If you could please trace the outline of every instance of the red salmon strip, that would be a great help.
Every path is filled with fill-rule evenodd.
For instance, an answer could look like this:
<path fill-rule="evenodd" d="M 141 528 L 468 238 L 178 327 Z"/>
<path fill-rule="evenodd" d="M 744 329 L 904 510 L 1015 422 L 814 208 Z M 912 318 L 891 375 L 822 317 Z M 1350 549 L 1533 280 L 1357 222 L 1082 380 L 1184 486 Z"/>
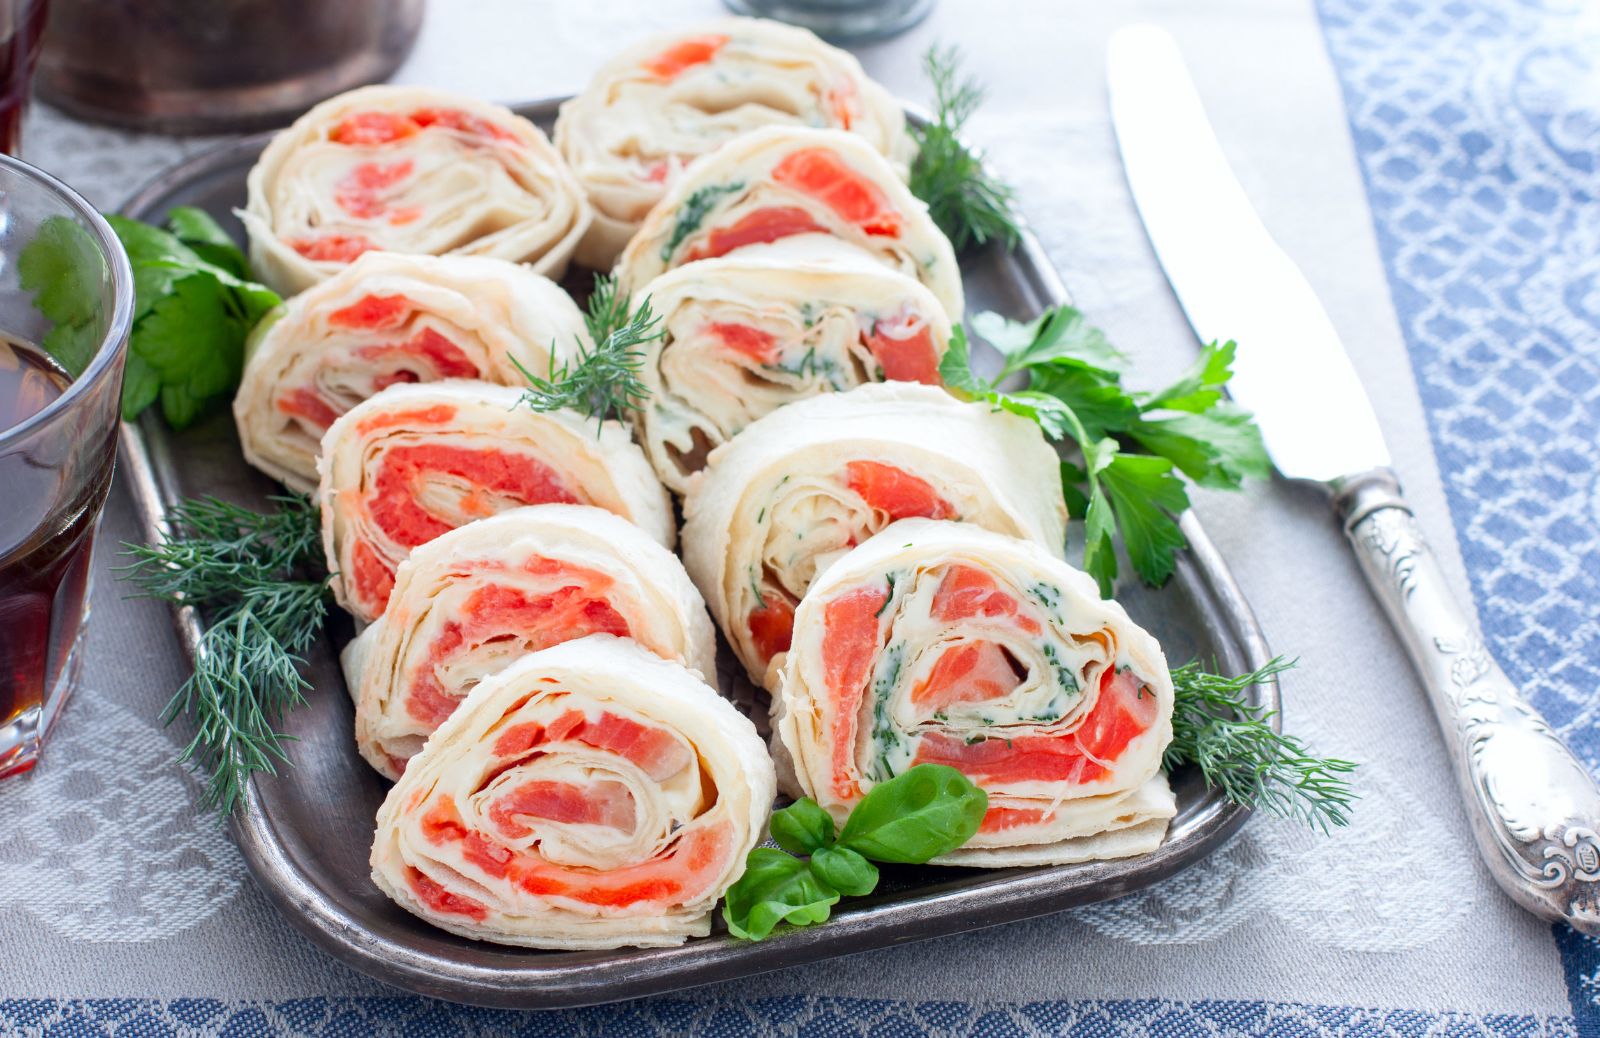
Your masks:
<path fill-rule="evenodd" d="M 948 519 L 956 517 L 954 511 L 939 495 L 929 483 L 896 467 L 872 461 L 858 460 L 846 464 L 846 485 L 871 507 L 886 512 L 892 520 L 918 517 L 934 519 Z"/>
<path fill-rule="evenodd" d="M 626 785 L 610 778 L 581 783 L 532 778 L 498 794 L 486 809 L 495 832 L 483 832 L 465 823 L 453 798 L 438 795 L 419 821 L 423 836 L 438 847 L 459 843 L 466 862 L 491 879 L 508 881 L 533 895 L 568 898 L 591 905 L 626 907 L 641 903 L 679 904 L 700 897 L 723 872 L 733 851 L 732 821 L 684 827 L 662 853 L 647 861 L 608 872 L 548 863 L 535 852 L 508 847 L 499 840 L 524 840 L 536 834 L 538 820 L 568 825 L 590 825 L 630 832 L 637 821 L 636 805 Z M 512 756 L 506 767 L 531 754 L 560 752 L 557 744 L 571 740 L 631 760 L 658 782 L 694 764 L 694 756 L 669 731 L 606 711 L 593 720 L 580 710 L 567 710 L 548 726 L 528 721 L 505 729 L 493 745 L 497 756 Z M 442 913 L 471 914 L 487 911 L 481 903 L 452 894 L 414 870 L 409 883 L 426 904 Z M 490 774 L 478 788 L 485 788 L 503 769 Z"/>
<path fill-rule="evenodd" d="M 816 222 L 806 210 L 796 207 L 780 206 L 762 208 L 749 213 L 730 226 L 713 228 L 707 235 L 704 243 L 695 247 L 684 258 L 684 262 L 720 257 L 744 246 L 768 243 L 799 234 L 810 233 L 826 233 L 826 228 Z"/>
<path fill-rule="evenodd" d="M 773 181 L 820 201 L 845 221 L 858 227 L 869 236 L 898 237 L 903 220 L 876 183 L 851 167 L 834 151 L 824 148 L 807 148 L 790 153 L 773 168 L 771 175 Z"/>
<path fill-rule="evenodd" d="M 890 337 L 884 330 L 884 322 L 877 322 L 869 332 L 863 336 L 863 340 L 883 371 L 885 380 L 893 381 L 916 382 L 931 385 L 939 385 L 943 382 L 938 369 L 939 354 L 933 342 L 931 329 L 925 322 L 915 331 L 903 338 Z"/>
<path fill-rule="evenodd" d="M 888 587 L 864 587 L 841 595 L 828 603 L 824 611 L 823 660 L 826 682 L 834 708 L 832 759 L 832 783 L 835 796 L 848 800 L 859 796 L 859 786 L 853 775 L 858 718 L 873 660 L 881 646 L 878 616 L 888 598 Z"/>
<path fill-rule="evenodd" d="M 643 68 L 652 75 L 663 80 L 671 80 L 690 67 L 710 62 L 729 41 L 729 36 L 718 34 L 706 34 L 683 40 L 643 63 Z"/>

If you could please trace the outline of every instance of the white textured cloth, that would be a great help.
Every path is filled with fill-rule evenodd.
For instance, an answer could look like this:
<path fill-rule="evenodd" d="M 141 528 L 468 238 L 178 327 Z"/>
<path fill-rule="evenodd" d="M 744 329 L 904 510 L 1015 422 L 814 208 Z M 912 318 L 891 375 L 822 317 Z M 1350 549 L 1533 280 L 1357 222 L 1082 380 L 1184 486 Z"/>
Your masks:
<path fill-rule="evenodd" d="M 1277 482 L 1236 496 L 1200 493 L 1196 507 L 1257 612 L 1272 647 L 1302 661 L 1284 681 L 1288 726 L 1322 751 L 1362 761 L 1354 825 L 1328 839 L 1264 818 L 1203 864 L 1141 895 L 1053 917 L 784 971 L 683 995 L 737 1005 L 762 997 L 806 996 L 809 1013 L 851 1018 L 857 998 L 990 1004 L 1021 1033 L 1044 1025 L 1007 1005 L 1084 1000 L 1224 1000 L 1421 1011 L 1442 1030 L 1449 1013 L 1527 1016 L 1526 1034 L 1571 1029 L 1571 1009 L 1551 928 L 1511 907 L 1478 863 L 1427 705 L 1318 492 Z M 1307 0 L 1117 3 L 944 0 L 929 21 L 905 36 L 860 52 L 868 71 L 901 97 L 926 99 L 916 58 L 931 41 L 959 41 L 991 97 L 968 131 L 1021 190 L 1021 204 L 1079 303 L 1138 364 L 1138 383 L 1156 383 L 1190 361 L 1195 345 L 1144 239 L 1122 179 L 1103 99 L 1103 41 L 1115 26 L 1145 16 L 1177 34 L 1224 146 L 1269 229 L 1301 265 L 1331 314 L 1375 403 L 1419 519 L 1460 590 L 1467 588 L 1408 355 L 1395 317 L 1342 101 L 1315 13 Z M 171 761 L 181 740 L 155 719 L 185 669 L 163 605 L 121 599 L 107 550 L 99 557 L 86 681 L 34 775 L 0 783 L 0 996 L 274 999 L 392 993 L 335 963 L 298 937 L 263 901 L 216 824 L 190 807 L 196 786 Z M 419 48 L 397 78 L 512 100 L 574 90 L 623 38 L 721 13 L 715 0 L 662 0 L 619 12 L 618 5 L 521 0 L 434 0 Z M 110 207 L 146 176 L 204 145 L 89 128 L 43 110 L 29 125 L 28 157 Z M 140 536 L 126 489 L 116 490 L 101 530 L 105 549 Z M 1283 1022 L 1322 1034 L 1326 1019 L 1278 1006 L 1247 1027 Z M 932 1010 L 917 1018 L 927 1030 L 947 1026 Z M 770 1024 L 791 1034 L 801 1017 Z M 752 1010 L 738 1027 L 766 1021 Z"/>

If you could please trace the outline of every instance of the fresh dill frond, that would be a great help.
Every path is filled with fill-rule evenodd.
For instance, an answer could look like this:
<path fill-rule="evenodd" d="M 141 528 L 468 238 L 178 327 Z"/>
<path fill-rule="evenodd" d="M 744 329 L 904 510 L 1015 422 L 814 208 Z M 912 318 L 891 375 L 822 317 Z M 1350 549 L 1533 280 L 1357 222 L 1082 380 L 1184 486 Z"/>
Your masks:
<path fill-rule="evenodd" d="M 1230 801 L 1281 817 L 1298 820 L 1319 831 L 1348 824 L 1350 807 L 1357 798 L 1348 777 L 1358 765 L 1343 759 L 1316 757 L 1298 738 L 1273 730 L 1273 712 L 1246 702 L 1242 693 L 1253 685 L 1272 680 L 1295 664 L 1279 656 L 1255 672 L 1229 678 L 1206 672 L 1194 661 L 1172 671 L 1174 687 L 1173 737 L 1162 762 L 1168 770 L 1189 762 L 1197 765 L 1207 785 L 1219 789 Z"/>
<path fill-rule="evenodd" d="M 911 128 L 919 149 L 911 165 L 909 186 L 914 194 L 928 205 L 930 214 L 958 251 L 997 240 L 1011 247 L 1021 235 L 1014 211 L 1015 189 L 987 173 L 980 155 L 969 148 L 960 136 L 964 125 L 983 101 L 985 90 L 973 79 L 962 76 L 960 48 L 931 46 L 923 58 L 923 68 L 934 90 L 934 111 L 932 121 Z"/>
<path fill-rule="evenodd" d="M 169 511 L 168 522 L 172 535 L 158 545 L 124 545 L 133 561 L 119 571 L 121 576 L 138 584 L 143 595 L 200 607 L 235 599 L 245 586 L 281 583 L 284 575 L 321 563 L 321 530 L 318 510 L 306 495 L 282 495 L 269 498 L 277 510 L 265 514 L 213 497 L 183 501 Z"/>
<path fill-rule="evenodd" d="M 591 340 L 597 343 L 605 341 L 618 329 L 626 325 L 630 318 L 629 297 L 618 290 L 618 279 L 613 275 L 600 275 L 596 278 L 585 308 L 585 321 Z"/>
<path fill-rule="evenodd" d="M 577 410 L 601 423 L 607 418 L 638 409 L 650 392 L 639 375 L 646 355 L 642 347 L 662 336 L 661 317 L 653 312 L 647 296 L 635 310 L 629 311 L 629 300 L 618 295 L 614 281 L 602 278 L 596 285 L 596 298 L 592 298 L 587 319 L 593 336 L 593 346 L 580 345 L 576 360 L 554 362 L 548 378 L 539 376 L 513 360 L 529 384 L 520 402 L 539 413 L 563 408 Z"/>
<path fill-rule="evenodd" d="M 163 723 L 189 716 L 196 728 L 180 759 L 200 763 L 210 772 L 203 802 L 227 814 L 237 805 L 247 779 L 254 772 L 276 773 L 276 763 L 288 761 L 282 745 L 289 737 L 279 730 L 285 712 L 302 703 L 308 684 L 299 672 L 305 656 L 320 634 L 327 615 L 328 579 L 321 572 L 320 518 L 316 507 L 304 496 L 274 497 L 278 510 L 264 514 L 214 498 L 185 501 L 169 512 L 169 535 L 157 545 L 123 545 L 132 560 L 118 575 L 136 584 L 144 595 L 196 608 L 206 625 L 197 648 L 194 672 L 163 710 Z"/>

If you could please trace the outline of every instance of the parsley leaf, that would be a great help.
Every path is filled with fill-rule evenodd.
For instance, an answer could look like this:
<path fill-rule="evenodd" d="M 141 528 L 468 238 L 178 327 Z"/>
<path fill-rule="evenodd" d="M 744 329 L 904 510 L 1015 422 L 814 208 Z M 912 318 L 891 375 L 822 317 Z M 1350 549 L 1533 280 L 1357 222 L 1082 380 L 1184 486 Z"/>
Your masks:
<path fill-rule="evenodd" d="M 1174 572 L 1176 553 L 1188 545 L 1173 517 L 1187 509 L 1189 502 L 1182 481 L 1175 473 L 1171 462 L 1164 458 L 1119 452 L 1099 474 L 1099 481 L 1110 501 L 1130 562 L 1142 579 L 1153 585 L 1163 584 Z"/>
<path fill-rule="evenodd" d="M 178 428 L 191 422 L 210 399 L 230 393 L 237 378 L 244 334 L 279 298 L 269 290 L 244 279 L 245 258 L 213 220 L 198 209 L 174 209 L 170 232 L 118 216 L 107 218 L 129 254 L 135 277 L 135 322 L 125 369 L 122 400 L 124 417 L 132 418 L 160 398 L 168 421 Z M 68 217 L 48 218 L 19 257 L 19 281 L 34 294 L 34 304 L 53 324 L 40 343 L 74 376 L 86 368 L 102 336 L 100 297 L 106 266 L 87 230 Z M 201 284 L 188 284 L 178 296 L 178 286 L 199 277 L 222 296 L 208 300 Z"/>
<path fill-rule="evenodd" d="M 53 216 L 42 221 L 34 239 L 20 254 L 17 265 L 20 287 L 34 294 L 34 305 L 53 325 L 39 343 L 74 378 L 86 369 L 100 341 L 99 312 L 100 288 L 106 276 L 105 262 L 89 233 L 76 221 L 66 216 Z"/>
<path fill-rule="evenodd" d="M 165 421 L 176 430 L 191 425 L 211 400 L 228 394 L 237 384 L 243 367 L 243 345 L 248 326 L 228 309 L 227 289 L 206 274 L 195 273 L 174 282 L 169 292 L 156 300 L 138 326 L 134 353 L 154 371 L 160 383 L 159 396 Z"/>
<path fill-rule="evenodd" d="M 1127 359 L 1073 307 L 1061 305 L 1028 322 L 1015 322 L 989 312 L 976 315 L 971 323 L 1002 356 L 1001 368 L 993 380 L 978 376 L 972 368 L 970 346 L 962 329 L 957 328 L 941 363 L 941 377 L 948 388 L 1037 422 L 1050 439 L 1072 441 L 1082 460 L 1062 462 L 1063 496 L 1070 515 L 1085 520 L 1084 570 L 1095 578 L 1103 595 L 1110 597 L 1119 568 L 1115 547 L 1119 538 L 1136 573 L 1147 583 L 1158 586 L 1170 577 L 1186 541 L 1175 519 L 1189 504 L 1184 478 L 1206 487 L 1237 489 L 1246 478 L 1265 478 L 1272 469 L 1252 416 L 1223 397 L 1235 351 L 1232 342 L 1207 346 L 1194 366 L 1170 386 L 1153 393 L 1132 392 L 1121 383 Z M 1021 389 L 1002 391 L 999 383 L 1019 377 L 1025 380 Z"/>
<path fill-rule="evenodd" d="M 275 292 L 251 279 L 246 258 L 215 220 L 201 210 L 181 206 L 171 211 L 166 229 L 112 214 L 106 218 L 128 254 L 133 272 L 135 305 L 121 398 L 123 419 L 132 420 L 159 399 L 166 421 L 175 429 L 184 428 L 233 392 L 241 372 L 245 338 L 258 321 L 282 301 Z M 34 293 L 34 305 L 53 325 L 40 342 L 71 374 L 79 374 L 92 356 L 102 334 L 100 292 L 106 275 L 104 262 L 85 228 L 67 217 L 46 219 L 18 259 L 21 286 Z"/>

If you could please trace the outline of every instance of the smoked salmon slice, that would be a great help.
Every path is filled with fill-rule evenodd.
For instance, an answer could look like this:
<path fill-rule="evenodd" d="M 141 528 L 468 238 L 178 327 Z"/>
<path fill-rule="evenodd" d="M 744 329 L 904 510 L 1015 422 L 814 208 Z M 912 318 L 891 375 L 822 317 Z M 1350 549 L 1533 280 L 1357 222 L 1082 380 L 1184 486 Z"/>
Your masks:
<path fill-rule="evenodd" d="M 950 242 L 933 222 L 926 206 L 908 191 L 904 172 L 850 131 L 786 125 L 751 130 L 685 167 L 677 177 L 668 176 L 665 194 L 647 214 L 614 266 L 621 290 L 637 296 L 655 279 L 674 269 L 795 237 L 830 237 L 923 284 L 933 294 L 948 319 L 959 322 L 964 306 L 960 271 Z M 650 168 L 629 155 L 625 175 L 631 183 L 641 184 L 640 171 Z M 615 181 L 606 182 L 606 194 L 615 195 Z M 891 365 L 900 358 L 884 350 Z"/>
<path fill-rule="evenodd" d="M 478 382 L 448 380 L 391 386 L 339 417 L 325 435 L 319 500 L 330 523 L 329 572 L 352 573 L 357 551 L 371 555 L 361 562 L 369 576 L 379 568 L 393 572 L 412 550 L 460 527 L 512 509 L 539 504 L 595 504 L 640 525 L 666 544 L 674 534 L 667 500 L 639 450 L 614 422 L 601 428 L 573 411 L 534 412 L 522 405 L 519 391 Z M 369 579 L 362 585 L 336 577 L 335 592 L 341 604 L 368 622 L 384 612 L 388 600 L 371 595 L 378 583 Z M 591 614 L 589 619 L 603 627 L 608 618 Z M 574 605 L 551 600 L 550 607 Z"/>
<path fill-rule="evenodd" d="M 867 176 L 851 168 L 835 150 L 812 148 L 793 151 L 774 167 L 771 176 L 776 183 L 792 188 L 825 204 L 843 219 L 859 227 L 867 234 L 893 237 L 899 235 L 902 224 L 901 216 L 888 201 L 883 191 Z"/>
<path fill-rule="evenodd" d="M 561 106 L 554 139 L 595 208 L 595 221 L 576 258 L 591 269 L 608 270 L 646 216 L 685 168 L 749 131 L 777 124 L 835 128 L 849 133 L 902 171 L 908 165 L 914 149 L 900 104 L 883 88 L 867 77 L 855 57 L 803 31 L 773 21 L 716 19 L 639 39 L 600 67 L 585 89 Z"/>
<path fill-rule="evenodd" d="M 658 79 L 669 80 L 675 78 L 688 68 L 712 61 L 720 50 L 729 42 L 729 37 L 721 34 L 706 34 L 685 39 L 662 51 L 644 63 L 643 67 Z"/>
<path fill-rule="evenodd" d="M 333 276 L 369 250 L 408 255 L 471 256 L 529 265 L 534 273 L 560 279 L 594 214 L 580 186 L 539 127 L 506 108 L 444 91 L 390 85 L 356 89 L 321 102 L 272 139 L 252 171 L 241 219 L 249 239 L 254 274 L 287 299 Z"/>
<path fill-rule="evenodd" d="M 745 246 L 770 243 L 792 236 L 826 231 L 806 210 L 797 207 L 775 206 L 756 210 L 742 217 L 730 226 L 715 228 L 709 232 L 704 243 L 695 247 L 686 258 L 686 262 L 720 257 Z"/>
<path fill-rule="evenodd" d="M 951 863 L 990 865 L 1061 863 L 1153 850 L 1177 808 L 1160 765 L 1171 734 L 1172 684 L 1159 646 L 1114 603 L 1102 601 L 1095 582 L 1040 546 L 959 522 L 916 518 L 897 521 L 835 561 L 818 577 L 796 609 L 793 638 L 778 683 L 777 736 L 794 762 L 799 787 L 842 823 L 852 807 L 876 784 L 922 763 L 954 767 L 990 797 L 984 822 L 969 844 L 946 859 Z"/>
<path fill-rule="evenodd" d="M 434 925 L 477 939 L 530 947 L 577 948 L 666 945 L 709 932 L 709 913 L 722 894 L 742 873 L 748 852 L 759 841 L 776 792 L 773 765 L 753 724 L 684 665 L 662 659 L 630 639 L 595 634 L 524 655 L 484 679 L 408 764 L 379 811 L 371 858 L 374 881 L 402 907 Z"/>
<path fill-rule="evenodd" d="M 521 656 L 594 634 L 633 639 L 658 655 L 715 674 L 714 640 L 702 600 L 674 555 L 632 524 L 593 506 L 549 504 L 504 511 L 451 530 L 415 550 L 394 574 L 387 610 L 358 640 L 359 649 L 346 656 L 346 677 L 356 701 L 356 736 L 362 755 L 387 776 L 397 777 L 421 743 L 457 710 L 481 679 Z M 574 711 L 530 725 L 509 728 L 497 735 L 492 752 L 511 761 L 548 741 L 577 741 L 633 761 L 643 772 L 659 779 L 682 766 L 675 743 L 660 741 L 621 715 Z"/>
<path fill-rule="evenodd" d="M 861 460 L 846 463 L 846 484 L 871 507 L 887 513 L 891 519 L 918 517 L 937 519 L 954 517 L 952 510 L 930 483 L 897 467 L 874 461 Z"/>
<path fill-rule="evenodd" d="M 716 448 L 686 491 L 683 536 L 685 562 L 751 679 L 769 691 L 776 691 L 782 652 L 800 632 L 800 624 L 771 602 L 800 603 L 817 577 L 887 525 L 917 517 L 949 519 L 1023 536 L 1059 553 L 1065 540 L 1065 513 L 1060 494 L 1060 462 L 1035 423 L 979 403 L 964 403 L 938 387 L 897 382 L 860 384 L 844 392 L 826 392 L 774 409 Z M 761 391 L 753 376 L 743 390 L 752 397 Z M 1013 616 L 1033 616 L 1019 607 Z M 1016 619 L 1025 628 L 1036 620 Z"/>
<path fill-rule="evenodd" d="M 421 257 L 375 252 L 363 256 L 340 274 L 287 301 L 281 312 L 262 325 L 249 353 L 233 409 L 246 459 L 297 490 L 309 490 L 316 482 L 316 453 L 326 429 L 352 406 L 393 385 L 461 378 L 505 385 L 527 385 L 523 370 L 542 375 L 582 350 L 587 334 L 582 313 L 560 286 L 515 264 L 479 257 Z"/>
<path fill-rule="evenodd" d="M 942 383 L 938 368 L 943 349 L 935 345 L 932 329 L 925 323 L 915 329 L 896 336 L 885 324 L 875 322 L 863 339 L 882 369 L 884 380 L 914 382 L 937 386 Z"/>

